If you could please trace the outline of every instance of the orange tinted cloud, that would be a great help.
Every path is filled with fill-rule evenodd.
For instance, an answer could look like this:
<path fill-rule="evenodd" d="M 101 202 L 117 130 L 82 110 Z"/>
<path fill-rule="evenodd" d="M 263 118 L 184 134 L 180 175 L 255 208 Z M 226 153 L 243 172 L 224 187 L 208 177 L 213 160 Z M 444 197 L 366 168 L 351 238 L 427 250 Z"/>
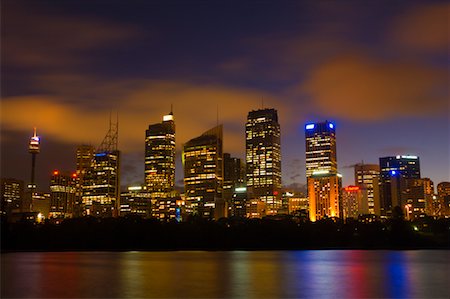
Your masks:
<path fill-rule="evenodd" d="M 243 152 L 245 139 L 244 128 L 247 112 L 260 107 L 261 97 L 265 96 L 266 105 L 276 107 L 280 113 L 288 115 L 288 108 L 283 104 L 276 102 L 270 95 L 254 90 L 236 89 L 220 86 L 203 86 L 173 81 L 147 81 L 136 88 L 121 90 L 118 86 L 116 91 L 123 96 L 120 100 L 115 102 L 114 106 L 119 112 L 119 147 L 126 151 L 143 150 L 145 131 L 149 124 L 157 123 L 162 120 L 162 116 L 170 111 L 171 104 L 173 104 L 177 133 L 177 146 L 179 150 L 182 144 L 216 125 L 217 119 L 217 106 L 219 109 L 219 122 L 224 124 L 225 130 L 224 142 L 225 150 L 237 153 Z M 1 112 L 1 126 L 15 130 L 30 131 L 33 126 L 37 126 L 40 133 L 44 138 L 54 138 L 69 143 L 91 143 L 95 145 L 99 144 L 107 130 L 110 109 L 107 105 L 94 109 L 78 103 L 74 105 L 60 97 L 52 96 L 24 96 L 20 97 L 8 97 L 3 100 Z M 115 90 L 111 86 L 110 95 Z"/>
<path fill-rule="evenodd" d="M 448 108 L 447 77 L 445 71 L 415 64 L 380 60 L 362 56 L 341 56 L 324 63 L 315 68 L 310 74 L 309 78 L 301 85 L 301 92 L 312 98 L 313 102 L 322 114 L 354 120 L 379 120 L 401 116 L 424 116 L 446 112 Z"/>
<path fill-rule="evenodd" d="M 402 46 L 425 51 L 448 51 L 449 35 L 449 20 L 450 4 L 446 3 L 438 3 L 440 4 L 422 5 L 409 10 L 395 20 L 391 34 L 391 38 L 393 42 Z"/>

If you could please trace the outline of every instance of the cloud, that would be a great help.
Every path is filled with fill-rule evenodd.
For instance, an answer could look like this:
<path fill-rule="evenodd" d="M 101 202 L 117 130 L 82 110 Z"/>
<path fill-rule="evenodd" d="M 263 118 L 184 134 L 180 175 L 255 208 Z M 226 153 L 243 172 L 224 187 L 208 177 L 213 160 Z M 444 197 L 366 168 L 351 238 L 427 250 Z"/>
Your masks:
<path fill-rule="evenodd" d="M 317 108 L 324 115 L 352 120 L 365 120 L 376 121 L 395 117 L 422 116 L 435 115 L 448 112 L 447 72 L 440 69 L 409 62 L 401 62 L 379 59 L 365 55 L 356 54 L 336 57 L 317 66 L 311 71 L 308 78 L 300 85 L 300 93 L 311 98 Z"/>
<path fill-rule="evenodd" d="M 434 3 L 436 4 L 420 5 L 408 10 L 393 21 L 390 37 L 392 42 L 405 48 L 419 50 L 427 52 L 448 52 L 449 34 L 449 18 L 450 4 L 446 3 Z"/>
<path fill-rule="evenodd" d="M 179 150 L 182 144 L 216 125 L 217 119 L 217 108 L 219 108 L 219 122 L 225 124 L 224 143 L 225 150 L 234 153 L 240 153 L 244 151 L 244 143 L 245 139 L 244 128 L 247 112 L 259 108 L 261 96 L 272 98 L 268 94 L 260 91 L 247 89 L 237 89 L 224 86 L 200 85 L 175 81 L 152 81 L 148 80 L 130 85 L 117 83 L 105 88 L 106 96 L 116 93 L 122 95 L 122 99 L 113 101 L 112 107 L 119 111 L 119 147 L 125 151 L 132 152 L 143 150 L 145 131 L 149 124 L 157 123 L 162 120 L 162 115 L 167 114 L 173 103 L 177 134 L 177 146 Z M 89 102 L 96 102 L 96 98 L 86 98 L 82 101 L 74 102 L 68 101 L 59 95 L 44 95 L 34 96 L 29 96 L 6 97 L 2 100 L 1 119 L 1 125 L 8 129 L 24 131 L 30 131 L 33 126 L 37 126 L 40 133 L 44 138 L 55 138 L 60 141 L 75 144 L 86 143 L 99 144 L 107 130 L 109 114 L 112 108 L 104 103 L 93 110 Z M 277 107 L 280 112 L 289 115 L 289 108 L 284 104 L 268 100 L 268 105 Z"/>
<path fill-rule="evenodd" d="M 45 9 L 45 4 L 38 7 L 33 2 L 26 4 L 9 1 L 4 4 L 2 15 L 2 42 L 3 46 L 2 60 L 10 65 L 25 67 L 57 68 L 63 66 L 77 66 L 86 62 L 84 52 L 123 41 L 138 35 L 137 29 L 131 25 L 118 24 L 97 18 L 56 14 L 50 9 Z"/>

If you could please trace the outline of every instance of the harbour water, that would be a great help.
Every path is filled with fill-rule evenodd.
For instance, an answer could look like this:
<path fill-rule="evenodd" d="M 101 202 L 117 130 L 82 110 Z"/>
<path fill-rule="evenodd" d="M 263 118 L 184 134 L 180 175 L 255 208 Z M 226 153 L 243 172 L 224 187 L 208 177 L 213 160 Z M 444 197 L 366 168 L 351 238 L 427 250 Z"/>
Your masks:
<path fill-rule="evenodd" d="M 450 252 L 443 250 L 385 251 L 337 250 L 307 250 L 305 251 L 233 251 L 221 252 L 199 251 L 143 252 L 33 252 L 7 253 L 1 255 L 1 298 L 187 298 L 450 298 Z"/>

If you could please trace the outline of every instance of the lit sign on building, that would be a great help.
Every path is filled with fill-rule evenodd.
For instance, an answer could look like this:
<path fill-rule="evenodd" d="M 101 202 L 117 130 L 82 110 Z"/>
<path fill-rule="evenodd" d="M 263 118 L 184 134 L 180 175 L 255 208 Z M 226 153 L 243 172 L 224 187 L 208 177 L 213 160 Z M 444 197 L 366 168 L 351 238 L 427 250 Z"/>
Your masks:
<path fill-rule="evenodd" d="M 360 190 L 361 189 L 357 186 L 347 186 L 349 187 L 345 187 L 345 191 L 350 192 L 355 192 Z"/>
<path fill-rule="evenodd" d="M 316 124 L 307 124 L 306 127 L 307 131 L 308 130 L 314 129 L 315 125 Z"/>

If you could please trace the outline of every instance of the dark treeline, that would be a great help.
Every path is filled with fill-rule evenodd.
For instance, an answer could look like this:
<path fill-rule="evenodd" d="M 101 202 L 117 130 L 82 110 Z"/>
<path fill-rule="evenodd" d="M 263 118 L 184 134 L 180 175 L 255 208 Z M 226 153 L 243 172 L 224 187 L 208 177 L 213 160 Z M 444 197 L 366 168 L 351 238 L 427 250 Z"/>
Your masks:
<path fill-rule="evenodd" d="M 354 220 L 340 221 L 325 219 L 314 223 L 293 218 L 275 219 L 270 218 L 258 219 L 231 218 L 212 221 L 191 217 L 185 222 L 161 222 L 155 219 L 143 219 L 137 216 L 114 218 L 98 218 L 88 217 L 68 219 L 59 224 L 46 223 L 36 224 L 26 222 L 12 223 L 3 222 L 1 226 L 1 243 L 2 251 L 57 251 L 80 250 L 264 250 L 287 249 L 325 249 L 329 248 L 352 249 L 409 249 L 432 248 L 448 249 L 450 241 L 450 219 L 434 219 L 430 217 L 411 222 L 400 219 L 390 219 L 384 222 L 377 221 L 366 223 Z"/>

